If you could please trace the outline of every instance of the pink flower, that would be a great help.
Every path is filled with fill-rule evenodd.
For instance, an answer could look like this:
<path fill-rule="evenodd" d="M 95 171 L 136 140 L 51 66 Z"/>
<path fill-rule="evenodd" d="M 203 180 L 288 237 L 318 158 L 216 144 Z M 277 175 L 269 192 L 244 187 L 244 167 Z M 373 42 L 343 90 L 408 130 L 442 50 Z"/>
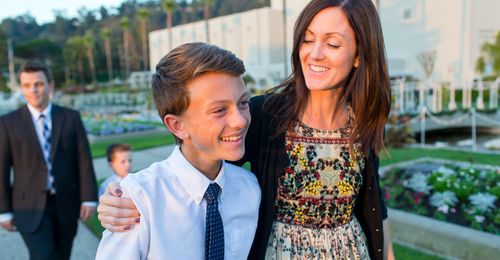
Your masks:
<path fill-rule="evenodd" d="M 416 204 L 420 204 L 422 195 L 424 194 L 420 193 L 414 193 L 412 196 L 414 201 Z"/>

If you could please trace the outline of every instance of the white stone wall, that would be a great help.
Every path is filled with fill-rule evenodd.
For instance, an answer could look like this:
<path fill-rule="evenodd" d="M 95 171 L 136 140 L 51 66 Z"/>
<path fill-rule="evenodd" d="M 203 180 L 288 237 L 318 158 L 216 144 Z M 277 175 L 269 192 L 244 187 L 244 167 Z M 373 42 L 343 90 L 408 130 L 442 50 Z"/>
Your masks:
<path fill-rule="evenodd" d="M 422 79 L 424 78 L 423 70 L 416 58 L 417 54 L 424 51 L 435 50 L 437 55 L 433 77 L 433 81 L 448 81 L 452 79 L 460 82 L 465 81 L 470 81 L 474 75 L 475 63 L 480 54 L 480 49 L 484 41 L 493 40 L 494 32 L 500 30 L 500 19 L 498 15 L 500 8 L 500 1 L 496 0 L 391 0 L 380 1 L 380 12 L 391 76 L 410 75 Z M 410 18 L 404 19 L 406 13 Z"/>
<path fill-rule="evenodd" d="M 221 47 L 231 51 L 244 61 L 247 72 L 257 83 L 257 87 L 270 87 L 278 83 L 284 78 L 283 53 L 283 26 L 282 11 L 273 9 L 269 7 L 265 7 L 236 14 L 218 17 L 209 20 L 210 42 Z M 172 48 L 188 42 L 201 41 L 206 41 L 205 28 L 205 21 L 201 21 L 193 23 L 177 26 L 172 28 Z M 167 29 L 155 31 L 149 33 L 150 45 L 150 51 L 151 69 L 152 71 L 160 59 L 171 49 L 169 46 L 169 34 Z"/>
<path fill-rule="evenodd" d="M 424 51 L 434 50 L 438 53 L 432 80 L 436 82 L 454 80 L 458 82 L 470 81 L 474 74 L 475 63 L 480 54 L 480 47 L 484 42 L 493 40 L 495 32 L 500 30 L 500 20 L 499 16 L 500 0 L 379 0 L 379 9 L 386 46 L 390 75 L 395 77 L 404 75 L 424 79 L 423 69 L 416 59 L 416 55 Z M 285 76 L 285 63 L 287 75 L 291 72 L 290 59 L 293 40 L 293 30 L 298 14 L 310 0 L 286 0 L 286 53 L 284 49 L 283 14 L 283 0 L 271 0 L 271 6 L 230 15 L 210 19 L 210 38 L 211 42 L 233 52 L 244 61 L 248 72 L 258 83 L 263 78 L 271 86 L 279 82 Z M 206 41 L 204 20 L 194 23 L 172 27 L 173 47 L 191 41 Z M 150 32 L 150 58 L 152 71 L 158 61 L 170 50 L 167 29 Z"/>

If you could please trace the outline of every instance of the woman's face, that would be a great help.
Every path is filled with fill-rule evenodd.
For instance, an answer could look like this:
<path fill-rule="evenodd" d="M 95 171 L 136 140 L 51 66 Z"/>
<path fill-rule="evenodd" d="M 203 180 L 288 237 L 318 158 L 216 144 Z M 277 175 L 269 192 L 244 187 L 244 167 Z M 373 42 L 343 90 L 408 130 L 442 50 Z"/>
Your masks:
<path fill-rule="evenodd" d="M 307 88 L 312 91 L 329 90 L 336 86 L 347 78 L 353 66 L 357 67 L 356 46 L 355 34 L 349 23 L 344 11 L 337 7 L 330 7 L 322 10 L 316 14 L 306 30 L 304 38 L 299 50 L 299 56 Z"/>

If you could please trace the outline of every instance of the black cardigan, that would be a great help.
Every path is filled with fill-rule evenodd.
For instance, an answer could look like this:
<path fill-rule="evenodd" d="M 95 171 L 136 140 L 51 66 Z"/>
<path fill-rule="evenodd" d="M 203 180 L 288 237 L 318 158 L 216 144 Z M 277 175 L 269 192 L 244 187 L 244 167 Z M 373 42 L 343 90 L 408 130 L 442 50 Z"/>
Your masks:
<path fill-rule="evenodd" d="M 274 129 L 271 125 L 272 116 L 262 108 L 266 96 L 256 96 L 251 99 L 250 106 L 252 119 L 245 142 L 246 148 L 245 156 L 235 164 L 241 165 L 246 162 L 250 162 L 252 171 L 258 179 L 262 192 L 262 197 L 256 234 L 248 259 L 264 259 L 274 217 L 274 206 L 278 184 L 278 180 L 285 167 L 289 165 L 289 160 L 285 148 L 284 133 L 276 138 L 272 137 Z M 362 175 L 364 182 L 357 197 L 354 213 L 361 225 L 367 240 L 370 257 L 374 259 L 382 259 L 384 242 L 383 235 L 382 220 L 387 217 L 387 210 L 382 198 L 382 193 L 379 187 L 378 158 L 371 152 Z"/>

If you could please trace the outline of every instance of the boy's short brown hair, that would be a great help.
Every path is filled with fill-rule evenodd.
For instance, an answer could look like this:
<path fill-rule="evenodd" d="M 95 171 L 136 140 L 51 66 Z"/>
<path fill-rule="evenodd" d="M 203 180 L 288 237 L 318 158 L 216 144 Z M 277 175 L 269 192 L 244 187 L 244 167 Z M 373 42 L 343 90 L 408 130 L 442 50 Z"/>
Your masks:
<path fill-rule="evenodd" d="M 226 73 L 233 76 L 240 77 L 245 71 L 244 63 L 231 52 L 210 44 L 201 42 L 193 42 L 184 44 L 174 49 L 161 59 L 156 67 L 156 71 L 152 79 L 152 85 L 153 97 L 158 113 L 162 120 L 167 114 L 180 115 L 186 110 L 189 105 L 189 93 L 186 87 L 188 82 L 205 73 L 210 72 L 215 72 Z"/>
<path fill-rule="evenodd" d="M 129 144 L 119 143 L 115 143 L 110 145 L 107 147 L 107 158 L 108 162 L 112 162 L 113 160 L 114 155 L 119 152 L 127 152 L 131 151 L 131 147 Z"/>
<path fill-rule="evenodd" d="M 21 65 L 21 66 L 18 73 L 18 80 L 20 75 L 24 72 L 29 73 L 42 72 L 45 76 L 48 83 L 52 83 L 52 74 L 50 68 L 43 63 L 39 61 L 35 60 L 30 60 Z"/>

